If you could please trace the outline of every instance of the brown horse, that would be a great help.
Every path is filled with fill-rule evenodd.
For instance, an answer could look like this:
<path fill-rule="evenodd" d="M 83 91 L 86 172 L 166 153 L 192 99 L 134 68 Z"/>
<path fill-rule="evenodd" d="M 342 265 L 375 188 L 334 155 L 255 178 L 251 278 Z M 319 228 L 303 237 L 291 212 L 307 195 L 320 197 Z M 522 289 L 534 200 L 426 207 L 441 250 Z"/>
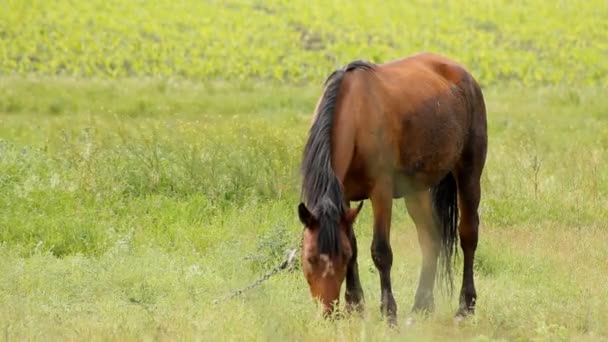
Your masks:
<path fill-rule="evenodd" d="M 391 286 L 391 269 L 393 257 L 390 241 L 391 214 L 393 199 L 404 197 L 408 213 L 415 223 L 422 254 L 422 266 L 412 312 L 431 312 L 434 308 L 434 288 L 438 261 L 451 290 L 451 261 L 459 234 L 464 261 L 463 278 L 457 318 L 474 313 L 476 298 L 473 269 L 474 256 L 478 241 L 480 178 L 485 164 L 487 145 L 487 128 L 485 103 L 479 84 L 463 66 L 445 57 L 428 53 L 422 53 L 384 64 L 355 61 L 332 73 L 326 81 L 323 95 L 319 99 L 303 155 L 302 169 L 303 177 L 302 191 L 303 201 L 298 207 L 299 217 L 304 226 L 302 241 L 302 268 L 312 295 L 323 303 L 327 315 L 338 302 L 342 284 L 346 278 L 345 298 L 348 310 L 362 308 L 364 298 L 358 272 L 356 240 L 352 225 L 363 203 L 350 209 L 350 202 L 370 199 L 374 218 L 371 256 L 379 272 L 381 288 L 381 311 L 391 324 L 395 324 L 397 309 Z"/>

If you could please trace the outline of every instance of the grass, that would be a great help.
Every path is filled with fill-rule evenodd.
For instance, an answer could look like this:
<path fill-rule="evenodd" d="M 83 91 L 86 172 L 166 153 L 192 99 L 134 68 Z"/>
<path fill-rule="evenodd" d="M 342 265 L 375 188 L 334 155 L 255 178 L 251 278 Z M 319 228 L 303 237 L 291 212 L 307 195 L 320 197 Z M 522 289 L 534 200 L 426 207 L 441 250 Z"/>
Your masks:
<path fill-rule="evenodd" d="M 325 77 L 328 71 L 353 59 L 363 58 L 381 62 L 419 51 L 438 51 L 464 62 L 486 86 L 510 82 L 528 85 L 608 85 L 608 64 L 604 61 L 608 49 L 607 2 L 602 0 L 552 2 L 548 1 L 462 0 L 439 3 L 433 0 L 419 0 L 408 2 L 397 0 L 340 1 L 300 0 L 266 0 L 178 1 L 158 0 L 153 3 L 141 1 L 97 0 L 81 1 L 5 0 L 0 15 L 0 72 L 4 75 L 90 77 L 121 79 L 127 77 L 183 77 L 196 80 L 223 79 L 236 83 L 253 79 L 309 84 Z"/>
<path fill-rule="evenodd" d="M 551 87 L 522 88 L 505 86 L 485 88 L 489 114 L 489 155 L 482 186 L 481 239 L 476 265 L 479 300 L 477 316 L 458 327 L 450 321 L 457 302 L 439 296 L 436 314 L 413 327 L 390 331 L 379 317 L 379 277 L 368 252 L 371 240 L 371 206 L 366 202 L 357 229 L 361 253 L 360 270 L 367 303 L 367 316 L 330 323 L 320 319 L 300 271 L 280 274 L 243 296 L 213 306 L 212 301 L 250 283 L 281 260 L 285 249 L 297 245 L 301 228 L 296 216 L 299 188 L 298 165 L 311 114 L 322 85 L 282 86 L 250 81 L 234 87 L 226 83 L 153 80 L 98 80 L 7 77 L 0 79 L 0 334 L 4 340 L 152 340 L 437 340 L 608 340 L 608 291 L 605 242 L 608 238 L 608 102 L 601 88 Z M 394 210 L 392 242 L 394 252 L 393 285 L 402 323 L 412 302 L 421 261 L 414 227 L 400 200 Z"/>

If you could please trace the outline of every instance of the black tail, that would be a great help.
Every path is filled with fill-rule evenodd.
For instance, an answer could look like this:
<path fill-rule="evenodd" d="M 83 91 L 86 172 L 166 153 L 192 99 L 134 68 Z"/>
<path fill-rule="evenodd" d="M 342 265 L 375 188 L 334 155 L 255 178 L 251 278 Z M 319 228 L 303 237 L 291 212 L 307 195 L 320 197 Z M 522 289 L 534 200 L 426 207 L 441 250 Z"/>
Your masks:
<path fill-rule="evenodd" d="M 432 190 L 432 199 L 434 208 L 435 220 L 441 240 L 439 259 L 441 269 L 439 273 L 439 278 L 444 280 L 448 288 L 448 292 L 451 297 L 453 290 L 452 267 L 452 257 L 457 251 L 458 230 L 457 232 L 458 220 L 457 185 L 453 175 L 450 171 Z"/>

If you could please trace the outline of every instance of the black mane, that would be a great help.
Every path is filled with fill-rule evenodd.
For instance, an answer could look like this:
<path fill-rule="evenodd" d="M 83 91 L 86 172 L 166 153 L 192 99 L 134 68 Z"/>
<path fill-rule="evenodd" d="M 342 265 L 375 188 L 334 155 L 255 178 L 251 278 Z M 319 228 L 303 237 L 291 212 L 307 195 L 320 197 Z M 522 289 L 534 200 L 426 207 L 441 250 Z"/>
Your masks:
<path fill-rule="evenodd" d="M 347 72 L 357 69 L 371 70 L 375 67 L 371 62 L 357 60 L 340 69 L 334 71 L 325 82 L 325 90 L 318 108 L 317 116 L 309 131 L 309 137 L 304 149 L 302 168 L 303 179 L 302 190 L 303 201 L 318 221 L 319 225 L 318 244 L 319 254 L 335 255 L 341 251 L 338 232 L 340 220 L 344 211 L 344 197 L 341 184 L 334 172 L 331 161 L 331 135 L 333 120 L 342 81 Z"/>

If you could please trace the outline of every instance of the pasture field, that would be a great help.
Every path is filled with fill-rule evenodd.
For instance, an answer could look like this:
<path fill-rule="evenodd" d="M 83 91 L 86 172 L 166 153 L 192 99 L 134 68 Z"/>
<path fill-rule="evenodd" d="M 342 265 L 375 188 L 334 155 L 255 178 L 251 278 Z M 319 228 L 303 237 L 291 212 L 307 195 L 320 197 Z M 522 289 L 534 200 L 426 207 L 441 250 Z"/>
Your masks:
<path fill-rule="evenodd" d="M 54 2 L 5 0 L 0 11 L 0 340 L 287 340 L 392 341 L 457 340 L 608 340 L 608 65 L 608 5 L 604 2 L 481 1 L 459 2 L 377 2 L 263 1 Z M 482 186 L 480 241 L 475 265 L 478 300 L 477 315 L 457 326 L 451 320 L 458 300 L 443 297 L 438 289 L 436 313 L 408 328 L 402 324 L 413 301 L 421 260 L 415 229 L 402 201 L 395 201 L 393 213 L 393 290 L 397 301 L 400 327 L 391 331 L 379 316 L 379 277 L 370 256 L 371 208 L 367 201 L 357 225 L 360 273 L 367 304 L 365 317 L 354 316 L 331 323 L 320 318 L 300 271 L 280 273 L 246 294 L 214 305 L 213 301 L 249 284 L 282 260 L 286 249 L 298 246 L 301 229 L 296 210 L 299 199 L 299 163 L 311 115 L 325 77 L 334 68 L 358 57 L 381 62 L 421 50 L 440 52 L 465 62 L 482 82 L 488 108 L 489 150 Z M 461 261 L 458 257 L 456 284 L 460 284 Z"/>
<path fill-rule="evenodd" d="M 326 76 L 328 71 L 355 58 L 364 58 L 379 62 L 422 50 L 439 51 L 467 64 L 484 85 L 513 82 L 529 85 L 563 83 L 608 86 L 608 19 L 608 3 L 603 0 L 576 1 L 468 0 L 452 1 L 418 0 L 414 1 L 282 0 L 146 1 L 96 0 L 88 1 L 4 0 L 0 12 L 0 73 L 118 78 L 128 76 L 144 76 L 185 77 L 198 80 L 227 79 L 236 82 L 252 79 L 317 83 Z"/>
<path fill-rule="evenodd" d="M 483 186 L 481 240 L 476 265 L 479 302 L 477 317 L 456 329 L 450 319 L 457 302 L 439 298 L 437 314 L 413 328 L 391 333 L 379 319 L 379 279 L 370 257 L 371 215 L 368 202 L 356 227 L 359 236 L 361 277 L 368 303 L 368 317 L 329 324 L 319 319 L 301 272 L 280 274 L 246 295 L 213 306 L 212 301 L 250 283 L 282 259 L 284 250 L 297 245 L 301 228 L 297 219 L 299 157 L 318 87 L 237 90 L 216 89 L 191 83 L 56 81 L 36 82 L 10 79 L 1 81 L 2 99 L 27 99 L 20 112 L 1 115 L 0 215 L 0 329 L 5 340 L 38 339 L 97 339 L 310 340 L 364 340 L 448 337 L 460 339 L 608 339 L 607 227 L 608 185 L 608 101 L 600 90 L 545 89 L 487 90 L 491 144 Z M 401 200 L 394 207 L 394 289 L 402 320 L 412 302 L 421 261 L 415 231 Z"/>

